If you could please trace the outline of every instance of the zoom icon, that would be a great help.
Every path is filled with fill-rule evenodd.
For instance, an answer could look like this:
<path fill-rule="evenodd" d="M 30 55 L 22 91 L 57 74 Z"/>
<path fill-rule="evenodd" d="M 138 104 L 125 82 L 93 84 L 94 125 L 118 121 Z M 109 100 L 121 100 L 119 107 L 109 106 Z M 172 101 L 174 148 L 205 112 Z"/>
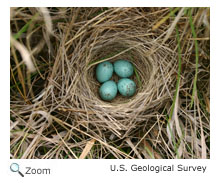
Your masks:
<path fill-rule="evenodd" d="M 23 177 L 25 176 L 20 172 L 19 167 L 20 166 L 16 163 L 12 163 L 10 167 L 10 170 L 13 172 L 17 172 Z"/>

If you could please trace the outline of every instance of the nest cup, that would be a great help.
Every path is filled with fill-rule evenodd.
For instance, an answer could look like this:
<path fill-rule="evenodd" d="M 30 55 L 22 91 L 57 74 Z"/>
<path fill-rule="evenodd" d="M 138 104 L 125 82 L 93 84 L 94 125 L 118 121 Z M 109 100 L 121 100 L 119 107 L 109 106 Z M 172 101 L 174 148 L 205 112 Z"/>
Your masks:
<path fill-rule="evenodd" d="M 81 107 L 85 110 L 94 111 L 94 116 L 90 115 L 85 117 L 88 122 L 98 127 L 108 129 L 118 136 L 122 138 L 122 131 L 128 131 L 136 127 L 137 124 L 147 120 L 146 118 L 142 118 L 142 116 L 152 112 L 152 110 L 157 110 L 161 103 L 169 97 L 167 90 L 164 90 L 164 81 L 166 72 L 171 72 L 176 66 L 172 64 L 173 56 L 171 51 L 163 48 L 158 48 L 157 52 L 151 53 L 151 48 L 158 47 L 152 40 L 146 40 L 134 38 L 132 35 L 125 35 L 123 34 L 117 37 L 107 37 L 107 41 L 93 43 L 86 58 L 83 58 L 87 61 L 79 63 L 82 70 L 79 74 L 78 90 L 73 93 L 72 102 L 73 106 L 76 102 L 76 96 L 81 100 Z M 105 61 L 113 62 L 119 59 L 129 60 L 134 66 L 137 72 L 131 77 L 137 85 L 137 89 L 135 95 L 129 98 L 124 97 L 118 94 L 114 100 L 110 102 L 103 101 L 99 95 L 99 88 L 101 84 L 98 82 L 95 76 L 95 70 L 98 64 Z M 117 76 L 113 76 L 113 80 L 117 81 L 119 78 Z M 161 73 L 160 68 L 164 68 L 164 73 Z M 158 100 L 158 94 L 160 94 L 160 100 Z M 170 85 L 169 81 L 166 85 Z M 159 90 L 162 90 L 161 94 Z"/>
<path fill-rule="evenodd" d="M 90 66 L 88 70 L 88 74 L 86 78 L 88 83 L 89 83 L 89 89 L 94 95 L 94 99 L 98 100 L 101 103 L 105 102 L 107 104 L 114 106 L 115 108 L 118 104 L 121 108 L 124 103 L 126 107 L 129 103 L 137 97 L 139 92 L 142 92 L 148 83 L 152 75 L 153 67 L 153 63 L 152 63 L 145 57 L 143 57 L 143 49 L 133 48 L 132 44 L 134 44 L 134 41 L 130 40 L 117 40 L 119 41 L 109 42 L 105 44 L 100 48 L 92 50 L 93 54 L 93 55 L 92 59 L 95 63 Z M 133 65 L 135 69 L 135 70 L 134 74 L 130 77 L 136 84 L 137 88 L 136 93 L 131 97 L 125 97 L 121 96 L 118 92 L 118 94 L 115 99 L 110 102 L 102 101 L 102 100 L 99 95 L 99 88 L 101 85 L 97 80 L 95 74 L 96 68 L 98 64 L 99 63 L 103 62 L 103 59 L 109 61 L 112 63 L 120 59 L 126 60 L 130 61 Z M 120 79 L 114 72 L 113 75 L 111 79 L 112 80 L 116 82 Z M 109 59 L 105 57 L 110 57 Z"/>

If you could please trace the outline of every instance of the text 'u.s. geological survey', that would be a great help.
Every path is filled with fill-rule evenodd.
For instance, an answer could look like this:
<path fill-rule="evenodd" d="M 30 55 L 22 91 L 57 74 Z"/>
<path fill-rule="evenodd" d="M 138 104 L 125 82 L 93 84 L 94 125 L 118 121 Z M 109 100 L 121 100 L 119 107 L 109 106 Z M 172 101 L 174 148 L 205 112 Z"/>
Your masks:
<path fill-rule="evenodd" d="M 112 164 L 111 166 L 110 164 L 110 171 L 115 172 L 124 172 L 128 171 L 137 172 L 152 172 L 156 173 L 165 172 L 198 172 L 205 173 L 207 170 L 207 166 L 201 165 L 185 165 L 181 164 L 175 165 L 139 165 L 135 164 L 129 165 L 122 164 L 116 165 Z"/>

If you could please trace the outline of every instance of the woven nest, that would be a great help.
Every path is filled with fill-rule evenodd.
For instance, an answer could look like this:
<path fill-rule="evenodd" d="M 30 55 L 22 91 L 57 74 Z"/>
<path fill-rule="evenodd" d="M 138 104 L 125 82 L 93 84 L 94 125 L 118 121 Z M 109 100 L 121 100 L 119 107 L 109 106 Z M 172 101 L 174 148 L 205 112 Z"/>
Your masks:
<path fill-rule="evenodd" d="M 80 31 L 84 32 L 79 39 L 84 41 L 78 45 L 78 39 L 70 43 L 76 46 L 72 47 L 72 52 L 68 57 L 69 59 L 63 61 L 67 64 L 65 66 L 62 61 L 56 63 L 56 75 L 51 79 L 60 84 L 60 90 L 56 91 L 59 98 L 65 87 L 68 92 L 68 97 L 62 97 L 65 101 L 64 109 L 68 104 L 68 109 L 76 109 L 76 111 L 85 111 L 85 114 L 80 114 L 80 120 L 76 123 L 84 122 L 88 125 L 95 126 L 99 131 L 108 130 L 122 139 L 126 135 L 139 124 L 147 122 L 147 115 L 152 113 L 152 111 L 157 111 L 166 104 L 165 100 L 170 99 L 173 86 L 171 76 L 176 73 L 176 66 L 177 57 L 169 47 L 161 46 L 152 37 L 141 33 L 143 27 L 140 27 L 140 22 L 133 22 L 132 13 L 127 19 L 130 24 L 126 29 L 120 23 L 116 24 L 114 19 L 105 21 L 98 26 L 91 27 L 89 31 L 82 31 L 90 28 L 85 27 Z M 137 90 L 135 95 L 130 98 L 126 98 L 119 95 L 111 102 L 106 102 L 101 100 L 98 91 L 100 85 L 94 75 L 97 64 L 107 60 L 113 62 L 119 59 L 125 59 L 130 61 L 134 65 L 136 72 L 132 78 L 137 83 Z M 115 23 L 112 31 L 107 25 Z M 69 115 L 75 118 L 75 112 Z M 116 18 L 121 21 L 123 20 L 120 16 Z M 59 79 L 64 77 L 66 82 Z M 119 80 L 114 76 L 113 80 Z M 148 30 L 148 27 L 143 28 Z"/>
<path fill-rule="evenodd" d="M 34 20 L 27 30 L 27 37 L 18 39 L 23 42 L 31 56 L 36 72 L 31 75 L 25 72 L 31 67 L 25 67 L 17 61 L 22 59 L 12 46 L 11 73 L 11 140 L 11 151 L 12 157 L 32 158 L 77 158 L 82 153 L 82 157 L 85 158 L 84 150 L 90 142 L 96 141 L 94 152 L 90 154 L 92 158 L 139 158 L 153 158 L 146 151 L 146 147 L 153 153 L 155 158 L 181 158 L 208 157 L 204 152 L 208 153 L 209 135 L 209 42 L 209 8 L 90 8 L 15 8 L 11 15 L 11 28 L 13 32 L 18 32 L 17 28 L 22 29 L 28 19 Z M 136 93 L 129 99 L 118 94 L 116 98 L 110 102 L 103 101 L 100 97 L 98 92 L 100 85 L 95 76 L 96 65 L 105 61 L 115 62 L 120 59 L 129 60 L 134 65 L 135 73 L 131 78 L 135 81 L 137 88 Z M 196 76 L 195 51 L 195 42 L 189 21 L 189 16 L 192 16 L 198 39 L 199 60 L 198 77 Z M 193 93 L 196 77 L 199 98 Z M 112 79 L 118 81 L 118 77 L 114 75 Z M 189 106 L 194 98 L 194 106 Z M 24 141 L 23 134 L 28 134 Z M 13 43 L 16 48 L 15 39 Z"/>

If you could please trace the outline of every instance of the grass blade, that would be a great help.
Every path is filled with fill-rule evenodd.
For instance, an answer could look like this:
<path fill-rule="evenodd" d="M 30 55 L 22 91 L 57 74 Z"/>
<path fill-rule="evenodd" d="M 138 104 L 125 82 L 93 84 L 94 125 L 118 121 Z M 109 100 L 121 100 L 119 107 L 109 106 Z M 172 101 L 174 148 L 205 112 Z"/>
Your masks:
<path fill-rule="evenodd" d="M 27 22 L 14 36 L 13 34 L 13 38 L 16 40 L 22 35 L 22 33 L 26 32 L 29 26 L 33 21 L 39 14 L 40 13 L 36 13 L 32 18 L 32 19 Z"/>
<path fill-rule="evenodd" d="M 152 28 L 153 31 L 157 29 L 159 26 L 160 28 L 161 23 L 162 24 L 168 19 L 181 8 L 178 8 L 180 7 L 176 8 L 173 10 L 167 15 L 154 25 Z"/>
<path fill-rule="evenodd" d="M 192 97 L 190 105 L 191 108 L 194 102 L 194 98 L 197 87 L 197 85 L 196 87 L 197 83 L 198 67 L 198 61 L 199 57 L 198 52 L 198 43 L 196 37 L 197 39 L 197 35 L 196 34 L 194 25 L 192 17 L 192 12 L 191 8 L 189 8 L 188 13 L 190 25 L 192 33 L 193 39 L 194 37 L 195 50 L 195 54 L 196 58 L 195 56 L 196 63 L 195 78 L 194 76 L 193 87 Z"/>
<path fill-rule="evenodd" d="M 90 139 L 92 140 L 88 141 L 84 149 L 83 150 L 82 154 L 80 155 L 79 159 L 85 159 L 88 154 L 93 146 L 96 140 L 94 139 Z"/>
<path fill-rule="evenodd" d="M 180 38 L 178 28 L 178 26 L 176 26 L 176 34 L 178 49 L 178 70 L 177 77 L 176 90 L 173 98 L 173 102 L 171 108 L 170 115 L 169 113 L 168 126 L 168 133 L 169 131 L 171 135 L 170 135 L 174 146 L 175 152 L 177 156 L 178 159 L 179 157 L 178 149 L 177 145 L 178 146 L 175 140 L 171 126 L 172 126 L 171 123 L 172 122 L 175 120 L 172 120 L 174 113 L 174 111 L 177 106 L 177 100 L 179 93 L 180 82 L 181 70 L 181 66 L 182 62 L 181 57 L 181 53 Z M 179 137 L 181 134 L 180 126 L 176 124 L 177 126 L 177 130 Z M 173 15 L 172 11 L 171 12 Z M 176 111 L 175 113 L 177 113 Z"/>

